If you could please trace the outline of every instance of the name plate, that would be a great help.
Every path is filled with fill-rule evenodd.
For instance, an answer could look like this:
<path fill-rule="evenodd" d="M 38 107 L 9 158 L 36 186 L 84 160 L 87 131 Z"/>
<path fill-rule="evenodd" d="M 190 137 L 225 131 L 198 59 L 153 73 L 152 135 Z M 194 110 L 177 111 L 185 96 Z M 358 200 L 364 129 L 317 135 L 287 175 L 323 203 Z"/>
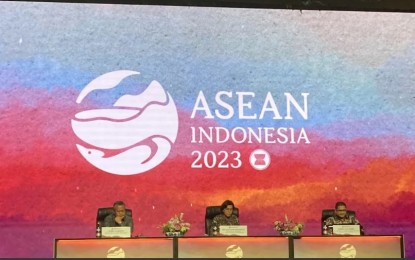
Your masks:
<path fill-rule="evenodd" d="M 247 226 L 245 225 L 226 225 L 222 226 L 219 226 L 219 232 L 221 235 L 232 236 L 247 236 Z"/>
<path fill-rule="evenodd" d="M 116 237 L 123 238 L 127 238 L 131 237 L 131 227 L 127 227 L 102 227 L 101 230 L 102 237 L 112 237 L 110 238 Z"/>
<path fill-rule="evenodd" d="M 333 235 L 361 235 L 360 225 L 333 225 Z"/>

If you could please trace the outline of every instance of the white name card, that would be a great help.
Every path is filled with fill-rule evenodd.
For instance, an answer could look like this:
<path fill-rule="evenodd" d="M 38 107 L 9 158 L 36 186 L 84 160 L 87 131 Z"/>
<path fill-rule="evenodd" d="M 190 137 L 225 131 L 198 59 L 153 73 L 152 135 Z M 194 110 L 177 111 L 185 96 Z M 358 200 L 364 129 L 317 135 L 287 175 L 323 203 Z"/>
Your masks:
<path fill-rule="evenodd" d="M 129 226 L 125 227 L 102 227 L 101 230 L 102 237 L 114 237 L 127 238 L 131 237 L 131 227 L 127 227 Z"/>
<path fill-rule="evenodd" d="M 247 226 L 245 225 L 226 225 L 222 226 L 219 226 L 219 232 L 221 235 L 230 236 L 246 236 L 248 235 L 247 230 Z"/>
<path fill-rule="evenodd" d="M 360 226 L 361 225 L 333 225 L 333 235 L 361 235 Z"/>

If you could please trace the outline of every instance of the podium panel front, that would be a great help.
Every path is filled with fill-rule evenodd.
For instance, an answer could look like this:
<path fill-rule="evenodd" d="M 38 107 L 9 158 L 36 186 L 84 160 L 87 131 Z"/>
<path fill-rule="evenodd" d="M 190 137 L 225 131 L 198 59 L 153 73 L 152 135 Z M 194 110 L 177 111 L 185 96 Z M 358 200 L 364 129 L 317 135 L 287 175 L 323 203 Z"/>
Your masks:
<path fill-rule="evenodd" d="M 140 238 L 136 239 L 124 238 L 103 238 L 99 239 L 55 239 L 55 257 L 58 258 L 173 258 L 173 238 Z"/>
<path fill-rule="evenodd" d="M 178 257 L 181 258 L 289 258 L 289 242 L 287 237 L 236 237 L 222 236 L 220 237 L 183 237 L 178 240 Z"/>
<path fill-rule="evenodd" d="M 403 258 L 403 240 L 402 236 L 326 236 L 324 237 L 301 237 L 294 239 L 294 258 Z"/>

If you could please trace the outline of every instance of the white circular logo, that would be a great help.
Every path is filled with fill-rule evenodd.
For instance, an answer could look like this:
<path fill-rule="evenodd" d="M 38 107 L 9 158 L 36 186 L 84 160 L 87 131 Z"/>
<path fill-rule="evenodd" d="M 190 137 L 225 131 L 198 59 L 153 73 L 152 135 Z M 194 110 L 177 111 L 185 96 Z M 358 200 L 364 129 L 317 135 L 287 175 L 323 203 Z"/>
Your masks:
<path fill-rule="evenodd" d="M 119 175 L 131 175 L 146 172 L 160 164 L 168 155 L 177 136 L 179 123 L 177 110 L 173 100 L 169 93 L 165 91 L 159 82 L 153 80 L 140 95 L 123 95 L 114 102 L 111 109 L 96 109 L 88 110 L 77 113 L 71 123 L 74 133 L 83 142 L 76 145 L 80 153 L 89 163 L 106 172 Z M 127 70 L 118 70 L 101 75 L 89 83 L 81 92 L 76 101 L 79 105 L 89 93 L 95 90 L 107 90 L 117 87 L 122 80 L 129 76 L 139 74 L 139 72 Z"/>
<path fill-rule="evenodd" d="M 269 166 L 270 162 L 270 156 L 268 152 L 262 149 L 257 149 L 253 151 L 250 156 L 249 161 L 252 167 L 257 170 L 263 170 L 267 168 Z"/>
<path fill-rule="evenodd" d="M 243 256 L 243 251 L 239 246 L 235 245 L 230 245 L 226 250 L 225 256 L 228 258 L 242 258 Z"/>
<path fill-rule="evenodd" d="M 110 248 L 107 252 L 107 258 L 125 258 L 126 256 L 125 257 L 125 252 L 122 248 L 118 247 L 114 247 Z"/>
<path fill-rule="evenodd" d="M 345 244 L 341 246 L 339 252 L 340 258 L 355 258 L 357 253 L 356 249 L 353 245 L 349 244 Z"/>

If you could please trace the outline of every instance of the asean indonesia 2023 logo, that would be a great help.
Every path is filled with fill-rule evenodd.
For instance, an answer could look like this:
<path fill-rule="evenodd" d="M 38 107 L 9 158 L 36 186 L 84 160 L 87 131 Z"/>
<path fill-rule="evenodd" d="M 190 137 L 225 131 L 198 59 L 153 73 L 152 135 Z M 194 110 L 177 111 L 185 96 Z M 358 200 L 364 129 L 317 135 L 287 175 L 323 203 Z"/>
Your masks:
<path fill-rule="evenodd" d="M 166 159 L 177 136 L 178 130 L 178 113 L 174 102 L 170 94 L 154 79 L 141 94 L 125 94 L 120 97 L 112 104 L 112 108 L 91 109 L 77 113 L 71 121 L 72 128 L 75 134 L 80 140 L 76 145 L 78 150 L 87 161 L 96 167 L 106 172 L 119 175 L 130 175 L 139 174 L 150 170 Z M 119 70 L 104 74 L 91 81 L 80 93 L 76 101 L 79 105 L 88 94 L 96 90 L 105 91 L 119 87 L 121 81 L 130 76 L 139 74 L 139 72 L 127 70 Z"/>

